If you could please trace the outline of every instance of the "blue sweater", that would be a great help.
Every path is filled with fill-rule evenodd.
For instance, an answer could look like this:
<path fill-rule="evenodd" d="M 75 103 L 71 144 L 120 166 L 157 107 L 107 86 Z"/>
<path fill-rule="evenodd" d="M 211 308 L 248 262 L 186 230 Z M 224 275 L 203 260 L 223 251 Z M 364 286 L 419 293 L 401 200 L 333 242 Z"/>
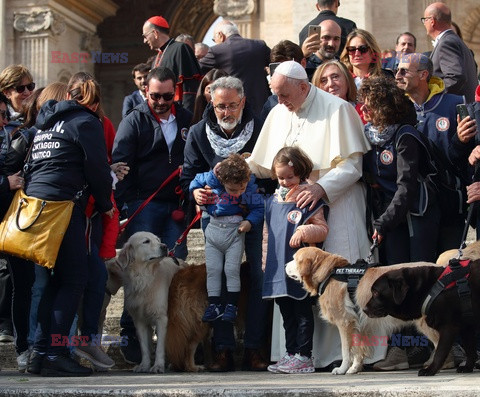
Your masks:
<path fill-rule="evenodd" d="M 245 192 L 238 198 L 229 195 L 223 186 L 215 175 L 213 171 L 197 174 L 190 184 L 190 192 L 199 188 L 203 188 L 207 185 L 211 187 L 213 191 L 218 197 L 215 203 L 206 205 L 207 212 L 211 215 L 216 217 L 234 215 L 241 215 L 253 225 L 263 223 L 264 215 L 264 203 L 263 196 L 257 193 L 257 186 L 255 183 L 255 178 L 253 174 L 251 176 Z"/>

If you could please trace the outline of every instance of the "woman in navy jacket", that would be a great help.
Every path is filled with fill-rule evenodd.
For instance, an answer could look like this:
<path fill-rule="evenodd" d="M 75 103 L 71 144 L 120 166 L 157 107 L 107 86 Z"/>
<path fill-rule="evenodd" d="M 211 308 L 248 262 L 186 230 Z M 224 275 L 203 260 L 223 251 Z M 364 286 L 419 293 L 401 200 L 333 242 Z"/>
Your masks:
<path fill-rule="evenodd" d="M 371 150 L 364 155 L 364 178 L 369 185 L 369 195 L 367 202 L 373 213 L 373 239 L 377 239 L 380 244 L 380 261 L 385 264 L 392 264 L 417 261 L 435 261 L 440 215 L 435 195 L 435 191 L 425 178 L 426 165 L 421 161 L 426 158 L 423 145 L 418 131 L 412 126 L 416 124 L 416 113 L 412 103 L 396 85 L 394 80 L 383 77 L 373 77 L 365 79 L 359 92 L 363 104 L 361 108 L 366 122 L 365 133 L 372 146 Z"/>
<path fill-rule="evenodd" d="M 70 358 L 67 349 L 69 332 L 88 278 L 87 248 L 85 242 L 85 231 L 86 227 L 85 212 L 86 201 L 91 193 L 95 199 L 96 207 L 99 212 L 113 215 L 113 206 L 110 198 L 112 185 L 102 124 L 95 112 L 100 102 L 100 92 L 98 84 L 93 80 L 88 80 L 73 87 L 66 96 L 69 100 L 60 102 L 49 101 L 43 105 L 38 116 L 36 126 L 39 130 L 34 139 L 26 176 L 26 195 L 53 201 L 74 200 L 75 204 L 70 222 L 61 245 L 54 271 L 49 275 L 49 282 L 41 299 L 38 316 L 38 323 L 33 351 L 27 370 L 32 373 L 40 373 L 44 376 L 86 376 L 91 374 L 91 369 L 82 366 Z M 47 268 L 41 268 L 43 272 L 51 273 Z"/>

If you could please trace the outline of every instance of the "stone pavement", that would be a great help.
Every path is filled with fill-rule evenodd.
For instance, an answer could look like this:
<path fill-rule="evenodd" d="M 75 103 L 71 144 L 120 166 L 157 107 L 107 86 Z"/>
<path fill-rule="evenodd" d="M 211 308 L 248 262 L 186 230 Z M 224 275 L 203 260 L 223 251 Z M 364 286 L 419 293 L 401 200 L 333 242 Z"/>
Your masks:
<path fill-rule="evenodd" d="M 326 373 L 290 375 L 248 372 L 238 372 L 217 374 L 209 373 L 170 373 L 158 375 L 140 374 L 118 370 L 94 375 L 87 378 L 46 378 L 10 371 L 0 371 L 0 396 L 57 396 L 61 397 L 76 396 L 86 397 L 137 396 L 242 396 L 270 397 L 277 396 L 356 396 L 390 396 L 413 396 L 417 397 L 430 396 L 480 396 L 480 375 L 478 371 L 471 374 L 456 374 L 454 370 L 444 371 L 433 377 L 418 377 L 415 370 L 381 373 L 366 372 L 355 375 L 336 376 Z"/>

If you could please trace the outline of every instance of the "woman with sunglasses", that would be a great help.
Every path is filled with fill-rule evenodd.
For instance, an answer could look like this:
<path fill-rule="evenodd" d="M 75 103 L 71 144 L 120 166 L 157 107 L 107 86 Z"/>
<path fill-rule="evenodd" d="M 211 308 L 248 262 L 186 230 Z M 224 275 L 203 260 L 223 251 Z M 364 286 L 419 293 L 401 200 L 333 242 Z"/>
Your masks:
<path fill-rule="evenodd" d="M 73 84 L 67 94 L 67 101 L 47 101 L 40 110 L 36 125 L 39 129 L 36 134 L 26 173 L 26 195 L 52 201 L 71 200 L 75 203 L 69 224 L 60 247 L 54 271 L 37 266 L 37 271 L 43 272 L 48 281 L 40 301 L 38 313 L 38 321 L 33 350 L 27 369 L 31 373 L 40 373 L 44 376 L 87 376 L 92 373 L 91 369 L 82 366 L 70 357 L 67 347 L 68 337 L 72 323 L 89 278 L 89 268 L 85 235 L 87 224 L 85 214 L 86 202 L 90 194 L 94 196 L 96 209 L 100 212 L 113 216 L 113 205 L 111 199 L 112 181 L 102 125 L 96 113 L 100 100 L 100 90 L 98 85 L 93 79 Z"/>
<path fill-rule="evenodd" d="M 373 35 L 368 31 L 360 29 L 356 29 L 347 36 L 346 45 L 343 50 L 340 57 L 341 62 L 345 64 L 353 76 L 357 89 L 359 89 L 364 78 L 372 76 L 378 76 L 382 75 L 381 60 L 381 50 Z"/>
<path fill-rule="evenodd" d="M 35 88 L 35 83 L 33 82 L 33 78 L 29 70 L 24 65 L 10 65 L 0 73 L 0 90 L 7 98 L 9 102 L 8 107 L 10 121 L 14 121 L 22 118 L 21 115 L 23 101 L 31 95 Z"/>

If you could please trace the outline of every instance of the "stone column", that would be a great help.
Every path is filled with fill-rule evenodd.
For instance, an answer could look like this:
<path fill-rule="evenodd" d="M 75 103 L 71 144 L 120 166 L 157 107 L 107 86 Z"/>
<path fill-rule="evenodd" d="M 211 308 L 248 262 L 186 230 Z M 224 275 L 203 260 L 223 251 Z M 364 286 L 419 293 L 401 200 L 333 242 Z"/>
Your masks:
<path fill-rule="evenodd" d="M 40 8 L 27 11 L 14 13 L 14 20 L 13 24 L 20 46 L 20 62 L 28 67 L 34 77 L 38 87 L 45 86 L 49 81 L 48 71 L 49 71 L 50 52 L 49 43 L 51 37 L 59 35 L 65 31 L 66 27 L 64 19 L 47 8 Z"/>
<path fill-rule="evenodd" d="M 215 14 L 231 20 L 237 24 L 241 36 L 245 38 L 251 38 L 253 34 L 258 33 L 253 31 L 255 29 L 252 25 L 253 19 L 253 15 L 256 10 L 256 0 L 215 0 L 213 9 Z"/>

